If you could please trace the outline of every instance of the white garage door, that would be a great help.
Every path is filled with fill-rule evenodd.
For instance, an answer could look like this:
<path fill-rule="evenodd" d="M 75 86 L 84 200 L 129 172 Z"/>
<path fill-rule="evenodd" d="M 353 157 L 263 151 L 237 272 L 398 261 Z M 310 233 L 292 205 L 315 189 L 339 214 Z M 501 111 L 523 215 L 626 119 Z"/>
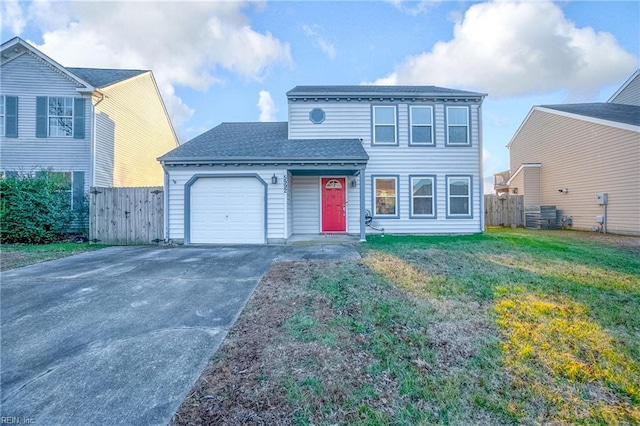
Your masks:
<path fill-rule="evenodd" d="M 264 186 L 257 178 L 249 177 L 227 177 L 223 178 L 199 178 L 191 187 L 190 194 L 190 243 L 243 244 L 260 244 L 265 243 Z"/>

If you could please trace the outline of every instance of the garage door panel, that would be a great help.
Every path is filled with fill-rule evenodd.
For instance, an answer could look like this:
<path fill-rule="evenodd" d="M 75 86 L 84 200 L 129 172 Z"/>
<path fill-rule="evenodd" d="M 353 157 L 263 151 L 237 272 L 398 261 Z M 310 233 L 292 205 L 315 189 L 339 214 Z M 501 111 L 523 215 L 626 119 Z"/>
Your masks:
<path fill-rule="evenodd" d="M 265 219 L 264 211 L 265 201 L 263 184 L 257 178 L 247 177 L 238 178 L 232 177 L 219 178 L 200 178 L 191 186 L 190 212 L 191 224 L 190 239 L 191 243 L 264 243 L 264 229 Z"/>

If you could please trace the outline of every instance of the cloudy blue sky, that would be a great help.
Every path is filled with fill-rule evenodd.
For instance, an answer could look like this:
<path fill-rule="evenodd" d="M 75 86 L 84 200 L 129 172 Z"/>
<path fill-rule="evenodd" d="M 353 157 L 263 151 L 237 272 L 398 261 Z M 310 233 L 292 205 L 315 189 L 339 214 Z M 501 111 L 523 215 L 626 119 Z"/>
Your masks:
<path fill-rule="evenodd" d="M 452 1 L 296 1 L 252 2 L 226 1 L 208 2 L 136 1 L 30 2 L 1 0 L 2 42 L 19 35 L 64 66 L 152 69 L 182 143 L 224 121 L 287 121 L 286 91 L 297 85 L 336 84 L 423 84 L 478 91 L 490 94 L 484 105 L 484 160 L 486 177 L 509 167 L 506 145 L 533 105 L 559 103 L 605 101 L 640 65 L 640 1 L 564 1 L 498 1 L 476 2 Z"/>

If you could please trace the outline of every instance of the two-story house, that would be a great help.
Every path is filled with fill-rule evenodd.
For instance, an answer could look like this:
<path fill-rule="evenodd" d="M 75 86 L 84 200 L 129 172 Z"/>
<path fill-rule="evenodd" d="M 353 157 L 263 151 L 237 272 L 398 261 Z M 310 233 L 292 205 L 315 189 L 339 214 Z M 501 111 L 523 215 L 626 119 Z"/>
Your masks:
<path fill-rule="evenodd" d="M 69 180 L 74 208 L 82 206 L 91 186 L 158 186 L 164 184 L 164 173 L 156 158 L 179 144 L 154 78 L 151 71 L 114 69 L 68 68 L 62 66 L 20 38 L 15 38 L 1 45 L 0 86 L 0 170 L 4 175 L 21 174 L 34 174 L 44 171 L 61 174 Z"/>
<path fill-rule="evenodd" d="M 298 86 L 287 93 L 289 122 L 261 123 L 223 123 L 159 158 L 166 172 L 165 235 L 167 239 L 185 243 L 250 243 L 285 242 L 293 236 L 329 233 L 356 234 L 362 241 L 369 230 L 365 216 L 371 216 L 371 225 L 394 234 L 434 234 L 477 233 L 483 231 L 481 105 L 485 94 L 427 86 Z"/>
<path fill-rule="evenodd" d="M 505 191 L 523 196 L 525 207 L 535 209 L 541 205 L 556 206 L 557 224 L 580 230 L 598 230 L 619 234 L 640 235 L 640 70 L 636 70 L 606 103 L 559 104 L 534 106 L 508 144 L 510 159 L 510 170 L 502 173 L 506 176 L 499 183 L 496 178 L 496 190 Z"/>

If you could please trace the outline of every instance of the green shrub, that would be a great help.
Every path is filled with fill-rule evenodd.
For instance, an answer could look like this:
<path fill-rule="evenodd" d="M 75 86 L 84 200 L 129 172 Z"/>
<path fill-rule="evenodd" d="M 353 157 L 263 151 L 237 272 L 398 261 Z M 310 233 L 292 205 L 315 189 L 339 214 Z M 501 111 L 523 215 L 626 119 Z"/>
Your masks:
<path fill-rule="evenodd" d="M 28 175 L 21 175 L 0 180 L 0 238 L 3 243 L 32 243 L 41 244 L 59 240 L 69 228 L 74 218 L 71 208 L 71 182 L 59 174 L 42 172 L 35 177 Z"/>

